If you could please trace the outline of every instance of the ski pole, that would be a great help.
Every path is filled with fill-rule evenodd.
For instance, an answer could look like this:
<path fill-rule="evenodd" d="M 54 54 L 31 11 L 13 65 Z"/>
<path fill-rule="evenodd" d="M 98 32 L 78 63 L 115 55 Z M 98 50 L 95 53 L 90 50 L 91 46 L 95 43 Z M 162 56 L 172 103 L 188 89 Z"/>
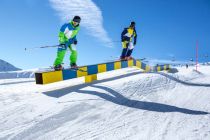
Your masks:
<path fill-rule="evenodd" d="M 120 41 L 114 40 L 116 41 L 108 41 L 104 43 L 110 44 L 114 44 L 121 43 L 121 41 Z"/>
<path fill-rule="evenodd" d="M 63 45 L 53 45 L 51 46 L 44 46 L 38 47 L 26 48 L 24 49 L 25 51 L 30 50 L 42 48 L 48 48 L 59 47 Z"/>

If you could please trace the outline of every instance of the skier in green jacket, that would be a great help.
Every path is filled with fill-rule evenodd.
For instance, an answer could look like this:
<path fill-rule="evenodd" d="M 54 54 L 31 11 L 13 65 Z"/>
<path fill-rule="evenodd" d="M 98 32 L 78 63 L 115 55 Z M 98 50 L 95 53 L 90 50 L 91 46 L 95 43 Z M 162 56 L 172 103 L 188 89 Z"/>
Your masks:
<path fill-rule="evenodd" d="M 67 48 L 69 48 L 71 52 L 70 58 L 70 64 L 71 68 L 76 68 L 77 66 L 76 62 L 77 60 L 77 53 L 76 49 L 77 41 L 76 35 L 77 35 L 79 30 L 80 30 L 79 26 L 81 19 L 79 16 L 75 16 L 70 22 L 65 24 L 60 28 L 59 37 L 59 42 L 60 44 L 57 51 L 57 56 L 54 62 L 54 69 L 57 70 L 61 70 L 62 68 L 62 64 L 65 54 L 67 50 Z"/>

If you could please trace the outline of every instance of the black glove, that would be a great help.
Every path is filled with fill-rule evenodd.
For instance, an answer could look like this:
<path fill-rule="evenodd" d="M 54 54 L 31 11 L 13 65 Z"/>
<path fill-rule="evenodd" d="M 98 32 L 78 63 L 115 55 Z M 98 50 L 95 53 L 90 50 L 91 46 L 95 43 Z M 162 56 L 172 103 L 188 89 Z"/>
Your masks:
<path fill-rule="evenodd" d="M 134 46 L 135 46 L 137 42 L 136 38 L 134 38 Z"/>
<path fill-rule="evenodd" d="M 76 45 L 77 45 L 77 41 L 75 40 L 73 44 Z"/>
<path fill-rule="evenodd" d="M 130 41 L 130 38 L 126 36 L 123 36 L 121 41 L 123 42 L 124 41 Z"/>
<path fill-rule="evenodd" d="M 66 48 L 66 46 L 67 44 L 62 43 L 58 45 L 60 46 L 58 47 L 62 48 Z"/>
<path fill-rule="evenodd" d="M 123 36 L 121 41 L 124 42 L 122 41 L 126 41 L 126 37 Z"/>

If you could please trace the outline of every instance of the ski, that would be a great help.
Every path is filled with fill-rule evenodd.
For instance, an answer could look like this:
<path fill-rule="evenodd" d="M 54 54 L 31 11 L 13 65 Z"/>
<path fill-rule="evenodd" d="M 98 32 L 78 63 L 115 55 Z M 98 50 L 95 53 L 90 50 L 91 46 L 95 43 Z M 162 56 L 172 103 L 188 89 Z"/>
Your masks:
<path fill-rule="evenodd" d="M 83 72 L 87 72 L 87 71 L 82 69 L 78 67 L 79 68 L 70 68 L 72 67 L 66 68 L 62 67 L 62 69 L 58 70 L 60 69 L 56 70 L 55 70 L 53 66 L 51 66 L 48 68 L 42 69 L 42 71 L 46 70 L 47 71 L 54 71 L 67 70 L 79 71 Z"/>
<path fill-rule="evenodd" d="M 88 72 L 86 70 L 82 70 L 82 69 L 78 67 L 79 68 L 68 68 L 63 70 L 71 70 L 75 71 Z"/>

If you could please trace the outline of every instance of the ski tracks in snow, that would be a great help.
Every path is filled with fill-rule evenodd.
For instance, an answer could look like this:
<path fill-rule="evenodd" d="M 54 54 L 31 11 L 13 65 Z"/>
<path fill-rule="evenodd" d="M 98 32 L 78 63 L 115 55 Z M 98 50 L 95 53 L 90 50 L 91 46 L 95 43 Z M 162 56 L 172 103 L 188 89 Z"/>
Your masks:
<path fill-rule="evenodd" d="M 41 92 L 51 89 L 56 88 L 55 92 L 60 93 L 64 90 L 59 90 L 59 87 L 63 87 L 63 85 L 55 86 L 51 85 L 46 88 L 38 86 L 33 88 L 20 91 L 24 89 L 19 89 L 15 92 L 15 88 L 18 88 L 24 85 L 29 86 L 34 86 L 34 84 L 21 82 L 7 85 L 5 92 L 14 90 L 15 94 L 9 93 L 9 95 L 0 95 L 0 100 L 9 100 L 0 106 L 8 107 L 8 111 L 2 110 L 1 123 L 4 125 L 0 127 L 1 133 L 1 138 L 18 140 L 21 139 L 72 139 L 76 140 L 89 139 L 153 139 L 157 140 L 178 139 L 182 139 L 187 137 L 206 138 L 208 137 L 210 123 L 206 123 L 210 120 L 210 115 L 202 115 L 206 113 L 177 107 L 174 105 L 178 105 L 184 107 L 183 101 L 178 100 L 182 90 L 194 89 L 193 85 L 186 85 L 179 81 L 179 75 L 173 75 L 174 79 L 170 78 L 171 74 L 149 73 L 138 73 L 140 74 L 131 75 L 117 79 L 112 78 L 112 80 L 103 82 L 94 83 L 87 86 L 79 86 L 73 90 L 70 88 L 65 90 L 70 92 L 67 94 L 63 94 L 63 97 L 55 98 L 47 96 Z M 32 113 L 25 121 L 21 114 L 27 115 L 28 111 Z M 16 116 L 18 127 L 14 127 L 15 124 L 10 124 L 6 121 L 14 122 Z M 203 93 L 203 89 L 196 89 L 199 93 Z M 182 137 L 178 137 L 177 133 L 185 135 Z M 177 102 L 169 102 L 172 100 L 177 100 Z M 205 87 L 206 92 L 208 92 L 208 87 Z M 12 101 L 9 102 L 10 97 L 12 97 Z M 207 104 L 205 108 L 210 108 Z M 178 95 L 176 91 L 180 92 Z M 30 100 L 27 102 L 23 100 Z M 70 84 L 66 82 L 66 85 Z"/>

